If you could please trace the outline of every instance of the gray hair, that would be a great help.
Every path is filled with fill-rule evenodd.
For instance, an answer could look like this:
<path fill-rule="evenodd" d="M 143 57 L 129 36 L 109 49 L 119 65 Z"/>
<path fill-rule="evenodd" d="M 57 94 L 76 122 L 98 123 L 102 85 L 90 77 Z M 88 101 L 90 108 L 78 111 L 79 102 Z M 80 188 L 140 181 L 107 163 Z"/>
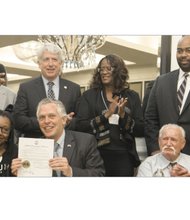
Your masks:
<path fill-rule="evenodd" d="M 39 120 L 39 113 L 42 105 L 44 105 L 52 103 L 56 105 L 57 109 L 57 111 L 60 117 L 63 117 L 67 115 L 65 107 L 61 101 L 57 100 L 49 99 L 50 98 L 46 98 L 42 99 L 39 103 L 37 107 L 37 110 L 36 115 Z"/>
<path fill-rule="evenodd" d="M 59 62 L 60 60 L 62 64 L 64 60 L 63 58 L 63 54 L 61 48 L 60 48 L 56 45 L 52 43 L 45 43 L 39 50 L 37 53 L 37 58 L 38 62 L 42 59 L 43 55 L 44 52 L 47 51 L 57 55 Z"/>
<path fill-rule="evenodd" d="M 183 138 L 185 139 L 185 130 L 180 126 L 176 124 L 166 124 L 164 125 L 163 125 L 159 132 L 159 137 L 160 139 L 163 135 L 164 131 L 168 129 L 169 128 L 179 129 Z"/>

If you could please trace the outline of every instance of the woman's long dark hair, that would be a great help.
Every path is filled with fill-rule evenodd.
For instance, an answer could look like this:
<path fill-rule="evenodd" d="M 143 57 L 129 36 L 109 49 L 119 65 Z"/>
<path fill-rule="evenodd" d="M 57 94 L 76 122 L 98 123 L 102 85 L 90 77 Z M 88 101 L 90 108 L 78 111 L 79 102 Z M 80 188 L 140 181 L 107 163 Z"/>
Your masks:
<path fill-rule="evenodd" d="M 12 153 L 12 150 L 14 146 L 14 125 L 12 116 L 10 112 L 5 110 L 5 111 L 0 110 L 0 115 L 1 117 L 5 117 L 8 118 L 9 122 L 10 120 L 10 129 L 9 136 L 8 136 L 6 149 L 7 153 Z"/>
<path fill-rule="evenodd" d="M 101 59 L 99 63 L 94 72 L 93 78 L 92 79 L 90 83 L 90 88 L 99 88 L 103 86 L 101 80 L 99 69 L 101 66 L 102 61 L 106 59 L 113 69 L 114 69 L 112 73 L 113 79 L 113 83 L 114 91 L 116 92 L 120 92 L 125 89 L 127 88 L 128 90 L 129 86 L 129 83 L 126 81 L 129 79 L 128 70 L 125 63 L 124 63 L 123 59 L 116 55 L 112 54 L 110 54 Z"/>

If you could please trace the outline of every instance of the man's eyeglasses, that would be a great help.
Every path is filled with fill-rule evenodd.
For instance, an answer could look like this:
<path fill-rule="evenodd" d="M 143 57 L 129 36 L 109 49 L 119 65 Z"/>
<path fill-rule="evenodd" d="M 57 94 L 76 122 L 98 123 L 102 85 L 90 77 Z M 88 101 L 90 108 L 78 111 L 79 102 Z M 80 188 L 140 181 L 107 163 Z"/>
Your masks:
<path fill-rule="evenodd" d="M 101 74 L 105 72 L 105 71 L 111 73 L 115 70 L 114 69 L 113 67 L 105 67 L 101 68 L 98 68 L 98 72 Z"/>
<path fill-rule="evenodd" d="M 10 130 L 9 128 L 4 127 L 0 127 L 0 129 L 1 133 L 5 134 L 9 134 Z"/>

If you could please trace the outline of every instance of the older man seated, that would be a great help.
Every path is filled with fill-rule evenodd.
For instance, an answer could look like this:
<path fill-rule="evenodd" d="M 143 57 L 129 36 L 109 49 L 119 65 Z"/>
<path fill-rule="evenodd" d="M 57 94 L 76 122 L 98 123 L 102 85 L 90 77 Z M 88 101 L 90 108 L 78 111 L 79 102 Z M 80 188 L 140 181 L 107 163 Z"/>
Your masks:
<path fill-rule="evenodd" d="M 145 159 L 139 167 L 137 175 L 139 177 L 152 177 L 156 176 L 161 177 L 161 176 L 165 177 L 176 176 L 190 176 L 190 156 L 183 153 L 181 153 L 181 151 L 184 147 L 186 142 L 185 137 L 185 132 L 183 128 L 175 124 L 166 124 L 160 129 L 159 134 L 159 142 L 160 152 L 156 154 Z"/>

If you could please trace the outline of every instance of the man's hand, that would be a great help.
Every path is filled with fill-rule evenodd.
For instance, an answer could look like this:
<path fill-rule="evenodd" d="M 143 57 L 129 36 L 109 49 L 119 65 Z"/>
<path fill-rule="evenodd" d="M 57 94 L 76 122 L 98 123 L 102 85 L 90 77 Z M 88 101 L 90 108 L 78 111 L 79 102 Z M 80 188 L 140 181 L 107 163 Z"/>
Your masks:
<path fill-rule="evenodd" d="M 181 177 L 179 176 L 183 177 L 187 177 L 190 176 L 190 174 L 187 169 L 182 166 L 178 164 L 175 164 L 172 168 L 172 170 L 170 172 L 171 176 L 174 177 Z"/>
<path fill-rule="evenodd" d="M 74 112 L 69 112 L 71 113 L 67 114 L 67 118 L 66 125 L 69 125 L 75 114 Z"/>
<path fill-rule="evenodd" d="M 72 168 L 70 166 L 66 157 L 56 157 L 54 158 L 49 160 L 49 164 L 50 166 L 53 170 L 57 170 L 62 171 L 65 176 L 70 177 L 72 176 Z"/>
<path fill-rule="evenodd" d="M 21 168 L 22 164 L 22 160 L 18 158 L 16 158 L 12 160 L 11 167 L 11 171 L 13 175 L 17 176 L 18 169 Z"/>

